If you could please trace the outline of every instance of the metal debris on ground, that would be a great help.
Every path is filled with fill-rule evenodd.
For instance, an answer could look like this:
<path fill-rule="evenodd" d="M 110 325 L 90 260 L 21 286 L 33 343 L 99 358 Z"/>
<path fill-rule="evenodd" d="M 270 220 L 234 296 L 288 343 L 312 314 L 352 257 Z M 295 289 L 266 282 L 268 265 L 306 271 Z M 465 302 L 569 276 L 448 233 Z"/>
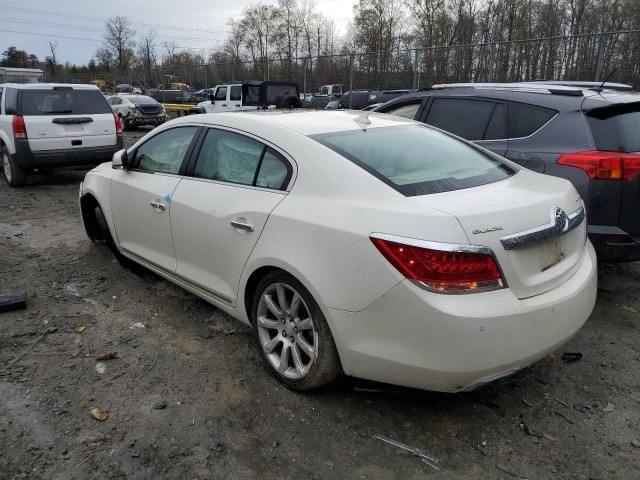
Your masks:
<path fill-rule="evenodd" d="M 158 410 L 166 408 L 167 404 L 167 402 L 165 401 L 161 401 L 154 404 L 153 408 L 156 410 Z"/>
<path fill-rule="evenodd" d="M 4 368 L 0 372 L 1 373 L 6 371 L 18 361 L 36 345 L 46 334 L 51 332 L 53 328 L 49 327 L 44 330 L 38 338 L 26 349 L 15 358 Z"/>
<path fill-rule="evenodd" d="M 582 359 L 583 355 L 579 352 L 566 352 L 562 354 L 562 360 L 566 363 L 572 363 Z"/>
<path fill-rule="evenodd" d="M 7 292 L 5 293 L 0 293 L 0 312 L 6 312 L 26 308 L 26 294 L 22 292 Z"/>
<path fill-rule="evenodd" d="M 86 329 L 86 326 L 85 325 L 81 325 L 77 328 L 77 332 L 79 333 L 83 333 Z"/>
<path fill-rule="evenodd" d="M 389 437 L 380 434 L 373 437 L 396 447 L 404 450 L 421 459 L 421 461 L 428 465 L 436 470 L 440 470 L 440 468 L 435 465 L 440 461 L 430 456 L 420 449 L 416 447 L 412 447 L 408 445 L 398 441 L 394 440 Z"/>
<path fill-rule="evenodd" d="M 612 403 L 608 402 L 606 406 L 602 409 L 603 412 L 608 413 L 609 413 L 615 410 L 615 406 Z"/>

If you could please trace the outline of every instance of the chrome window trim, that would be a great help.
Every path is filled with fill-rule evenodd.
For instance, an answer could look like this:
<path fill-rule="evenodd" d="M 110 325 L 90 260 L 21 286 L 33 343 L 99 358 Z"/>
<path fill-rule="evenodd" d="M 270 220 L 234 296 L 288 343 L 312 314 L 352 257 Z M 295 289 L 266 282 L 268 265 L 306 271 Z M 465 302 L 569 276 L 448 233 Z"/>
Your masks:
<path fill-rule="evenodd" d="M 485 287 L 480 286 L 477 290 L 471 291 L 441 291 L 435 290 L 425 283 L 414 280 L 408 280 L 413 284 L 424 290 L 434 293 L 448 295 L 461 295 L 493 291 L 509 287 L 506 278 L 499 262 L 493 250 L 487 246 L 468 244 L 447 243 L 430 241 L 390 234 L 375 232 L 370 234 L 370 238 L 374 238 L 418 247 L 427 249 L 463 253 L 475 253 L 488 255 L 492 257 L 500 273 L 501 277 L 497 285 L 492 285 Z"/>
<path fill-rule="evenodd" d="M 528 136 L 522 137 L 512 137 L 514 138 L 509 137 L 501 139 L 481 140 L 468 140 L 474 142 L 501 142 L 508 141 L 525 140 L 531 138 L 547 126 L 551 122 L 559 116 L 559 112 L 558 112 L 546 122 L 536 130 Z"/>
<path fill-rule="evenodd" d="M 578 227 L 585 219 L 585 210 L 584 206 L 580 206 L 577 210 L 568 215 L 561 209 L 557 207 L 552 207 L 549 212 L 550 218 L 549 223 L 500 238 L 500 240 L 505 250 L 514 250 L 524 248 L 542 243 L 562 236 Z"/>

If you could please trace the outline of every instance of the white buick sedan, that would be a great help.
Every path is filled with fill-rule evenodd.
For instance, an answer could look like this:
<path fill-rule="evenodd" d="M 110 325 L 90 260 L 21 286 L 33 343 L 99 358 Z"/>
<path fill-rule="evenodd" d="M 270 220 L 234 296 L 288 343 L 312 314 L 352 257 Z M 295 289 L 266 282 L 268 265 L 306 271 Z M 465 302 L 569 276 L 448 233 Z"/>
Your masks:
<path fill-rule="evenodd" d="M 254 113 L 224 113 L 184 117 L 165 124 L 87 174 L 80 190 L 82 215 L 89 238 L 108 244 L 120 259 L 136 262 L 195 294 L 253 328 L 257 345 L 268 370 L 287 387 L 304 390 L 320 387 L 343 374 L 407 386 L 450 392 L 468 390 L 517 371 L 557 349 L 578 331 L 593 310 L 596 293 L 596 257 L 587 237 L 583 202 L 567 180 L 537 174 L 442 131 L 398 117 L 345 111 L 258 112 Z"/>

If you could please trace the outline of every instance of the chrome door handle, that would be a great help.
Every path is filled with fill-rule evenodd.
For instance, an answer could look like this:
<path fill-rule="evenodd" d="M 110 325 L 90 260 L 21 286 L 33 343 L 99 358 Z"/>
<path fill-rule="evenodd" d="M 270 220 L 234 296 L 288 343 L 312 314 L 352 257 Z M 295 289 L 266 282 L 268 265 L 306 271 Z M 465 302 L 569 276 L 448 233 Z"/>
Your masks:
<path fill-rule="evenodd" d="M 165 211 L 166 209 L 166 205 L 160 202 L 156 201 L 151 201 L 150 204 L 154 209 L 161 211 Z"/>
<path fill-rule="evenodd" d="M 252 225 L 232 220 L 230 223 L 232 227 L 249 232 L 253 232 L 254 231 L 254 227 Z"/>

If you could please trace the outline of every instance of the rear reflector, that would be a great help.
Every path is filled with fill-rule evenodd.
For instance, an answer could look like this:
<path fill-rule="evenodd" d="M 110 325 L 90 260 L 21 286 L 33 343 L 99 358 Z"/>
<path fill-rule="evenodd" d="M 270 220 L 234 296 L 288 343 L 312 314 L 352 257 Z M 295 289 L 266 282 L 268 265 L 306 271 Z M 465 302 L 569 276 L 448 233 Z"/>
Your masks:
<path fill-rule="evenodd" d="M 114 113 L 113 116 L 114 116 L 116 132 L 117 135 L 122 135 L 123 133 L 123 128 L 122 123 L 119 117 Z"/>
<path fill-rule="evenodd" d="M 584 151 L 575 153 L 563 154 L 557 161 L 558 164 L 576 167 L 585 171 L 590 178 L 602 180 L 627 180 L 631 179 L 640 172 L 640 155 L 619 152 L 599 151 Z"/>
<path fill-rule="evenodd" d="M 14 138 L 19 139 L 23 139 L 27 138 L 27 134 L 26 127 L 23 116 L 15 115 L 12 120 L 12 126 Z"/>
<path fill-rule="evenodd" d="M 430 291 L 441 293 L 471 293 L 498 289 L 504 287 L 501 273 L 492 255 L 488 253 L 484 253 L 464 251 L 450 251 L 447 245 L 442 245 L 443 249 L 427 248 L 391 240 L 373 235 L 370 239 L 380 252 L 398 271 L 418 285 Z"/>

